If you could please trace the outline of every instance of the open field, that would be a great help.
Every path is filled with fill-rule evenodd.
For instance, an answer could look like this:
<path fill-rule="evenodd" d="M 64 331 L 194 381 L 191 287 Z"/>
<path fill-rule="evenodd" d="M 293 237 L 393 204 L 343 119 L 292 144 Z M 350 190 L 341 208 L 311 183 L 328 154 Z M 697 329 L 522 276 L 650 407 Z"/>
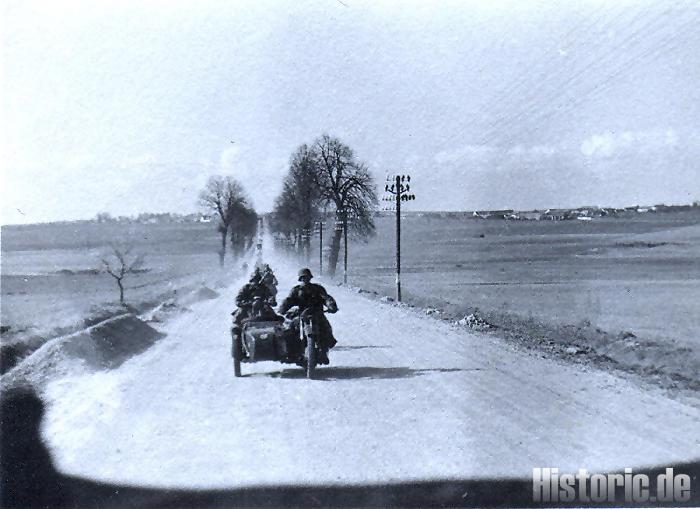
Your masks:
<path fill-rule="evenodd" d="M 111 277 L 98 271 L 101 257 L 110 242 L 130 241 L 134 246 L 134 252 L 145 255 L 144 271 L 129 275 L 124 279 L 126 303 L 138 309 L 157 304 L 160 300 L 174 296 L 177 290 L 191 289 L 203 284 L 213 287 L 227 275 L 219 270 L 217 251 L 220 238 L 211 224 L 134 224 L 130 225 L 83 223 L 68 223 L 2 227 L 2 326 L 11 328 L 3 334 L 3 343 L 31 341 L 38 344 L 52 336 L 77 329 L 89 315 L 99 315 L 106 309 L 117 307 L 118 297 L 116 284 Z"/>
<path fill-rule="evenodd" d="M 652 342 L 658 352 L 648 357 L 645 365 L 674 365 L 673 372 L 694 379 L 693 366 L 700 365 L 699 353 L 700 309 L 700 211 L 646 214 L 589 221 L 532 222 L 472 219 L 408 214 L 403 221 L 403 300 L 425 307 L 438 307 L 460 317 L 477 310 L 498 328 L 516 330 L 519 336 L 543 337 L 543 327 L 575 325 L 608 332 L 612 338 L 623 332 L 635 341 Z M 116 283 L 106 274 L 97 272 L 101 253 L 112 239 L 129 239 L 146 258 L 145 271 L 126 278 L 126 301 L 138 310 L 173 296 L 176 290 L 193 289 L 203 284 L 212 288 L 241 274 L 236 264 L 231 263 L 223 274 L 218 267 L 218 236 L 211 224 L 176 224 L 132 225 L 78 223 L 6 227 L 2 228 L 2 325 L 11 329 L 3 335 L 3 343 L 30 342 L 37 346 L 50 337 L 75 330 L 88 317 L 116 305 Z M 377 218 L 378 235 L 366 243 L 351 240 L 349 255 L 349 283 L 387 295 L 394 295 L 394 220 L 390 217 Z M 599 337 L 598 344 L 610 342 L 608 337 Z M 671 352 L 671 358 L 657 358 Z"/>
<path fill-rule="evenodd" d="M 268 362 L 245 363 L 243 377 L 235 377 L 231 366 L 229 324 L 230 297 L 247 277 L 231 273 L 230 285 L 212 297 L 178 309 L 159 325 L 149 324 L 132 315 L 119 316 L 78 333 L 51 341 L 1 379 L 6 389 L 31 383 L 46 403 L 41 435 L 53 460 L 48 479 L 59 479 L 67 489 L 62 492 L 78 506 L 101 500 L 97 487 L 118 505 L 142 505 L 150 499 L 156 504 L 194 506 L 193 500 L 215 490 L 220 496 L 275 486 L 302 486 L 317 506 L 316 486 L 394 486 L 438 481 L 437 490 L 451 499 L 447 505 L 490 505 L 494 493 L 503 494 L 504 480 L 517 483 L 518 500 L 530 502 L 532 465 L 557 465 L 566 472 L 584 465 L 592 472 L 616 472 L 630 466 L 636 470 L 669 466 L 684 471 L 697 457 L 698 398 L 670 398 L 654 384 L 639 384 L 585 363 L 577 365 L 521 348 L 497 334 L 480 332 L 427 315 L 422 309 L 379 300 L 375 296 L 319 278 L 337 300 L 341 311 L 330 318 L 340 344 L 331 351 L 331 365 L 320 367 L 315 380 L 307 380 L 300 367 Z M 689 225 L 680 230 L 641 233 L 632 241 L 614 242 L 623 251 L 653 244 L 651 250 L 671 245 L 643 239 L 665 235 L 668 242 L 691 238 L 698 225 Z M 297 264 L 269 248 L 262 257 L 276 269 L 282 296 L 295 284 Z M 280 430 L 261 441 L 260 430 Z M 38 424 L 22 423 L 28 429 L 38 429 Z M 440 301 L 426 294 L 424 302 Z"/>
<path fill-rule="evenodd" d="M 590 222 L 572 221 L 548 222 L 502 221 L 407 216 L 402 222 L 402 272 L 403 292 L 406 298 L 425 298 L 478 308 L 485 311 L 499 310 L 561 323 L 576 323 L 586 320 L 606 330 L 627 331 L 660 339 L 698 346 L 700 330 L 700 211 L 681 214 L 648 214 L 630 218 L 601 218 Z M 377 219 L 378 235 L 366 244 L 352 241 L 349 248 L 349 283 L 382 291 L 394 296 L 394 219 L 387 217 Z"/>
<path fill-rule="evenodd" d="M 700 351 L 700 209 L 672 213 L 642 214 L 620 218 L 599 218 L 592 221 L 511 221 L 408 215 L 402 221 L 402 279 L 404 300 L 415 304 L 450 309 L 458 315 L 472 312 L 475 308 L 493 320 L 534 321 L 554 326 L 583 324 L 616 335 L 623 331 L 675 350 L 679 359 L 688 355 L 697 361 Z M 378 235 L 367 243 L 352 241 L 349 248 L 349 284 L 395 296 L 395 253 L 394 234 L 395 220 L 389 216 L 377 219 Z"/>

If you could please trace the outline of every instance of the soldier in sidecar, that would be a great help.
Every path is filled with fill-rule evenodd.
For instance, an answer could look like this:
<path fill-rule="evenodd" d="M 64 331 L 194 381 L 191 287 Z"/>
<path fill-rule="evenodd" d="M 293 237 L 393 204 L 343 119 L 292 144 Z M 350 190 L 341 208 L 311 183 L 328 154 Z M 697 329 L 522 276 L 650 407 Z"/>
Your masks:
<path fill-rule="evenodd" d="M 268 301 L 272 307 L 277 305 L 276 299 L 278 282 L 271 268 L 268 264 L 264 264 L 261 274 L 260 280 L 260 284 L 264 286 L 267 290 L 269 294 Z"/>
<path fill-rule="evenodd" d="M 308 378 L 312 378 L 317 364 L 317 346 L 310 327 L 301 325 L 297 307 L 292 309 L 285 317 L 276 314 L 268 304 L 261 301 L 258 309 L 262 311 L 244 320 L 238 333 L 232 330 L 233 343 L 232 348 L 232 354 L 234 366 L 234 376 L 241 377 L 241 363 L 252 363 L 262 361 L 275 361 L 290 364 L 295 364 L 304 368 Z"/>

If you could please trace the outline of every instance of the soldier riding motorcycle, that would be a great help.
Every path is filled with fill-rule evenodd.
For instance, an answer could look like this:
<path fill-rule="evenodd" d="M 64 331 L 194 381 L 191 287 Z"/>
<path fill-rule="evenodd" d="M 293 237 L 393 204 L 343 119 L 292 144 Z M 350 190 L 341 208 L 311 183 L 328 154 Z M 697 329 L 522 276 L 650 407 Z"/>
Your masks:
<path fill-rule="evenodd" d="M 284 316 L 292 307 L 297 306 L 299 310 L 300 327 L 313 324 L 313 332 L 317 338 L 318 352 L 318 363 L 323 364 L 329 364 L 328 350 L 338 343 L 333 336 L 332 328 L 325 316 L 324 311 L 334 313 L 338 311 L 337 303 L 333 297 L 328 294 L 323 286 L 311 282 L 313 275 L 307 267 L 299 271 L 298 278 L 300 284 L 295 286 L 279 308 L 278 312 Z"/>

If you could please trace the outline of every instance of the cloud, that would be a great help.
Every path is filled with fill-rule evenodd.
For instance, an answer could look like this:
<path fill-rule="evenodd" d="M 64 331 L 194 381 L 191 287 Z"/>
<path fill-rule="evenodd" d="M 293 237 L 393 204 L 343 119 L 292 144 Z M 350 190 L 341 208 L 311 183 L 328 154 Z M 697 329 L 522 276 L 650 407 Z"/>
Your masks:
<path fill-rule="evenodd" d="M 558 152 L 558 147 L 547 145 L 536 145 L 527 147 L 519 144 L 511 148 L 506 153 L 511 156 L 534 158 L 547 158 L 556 155 Z"/>
<path fill-rule="evenodd" d="M 494 147 L 487 145 L 467 145 L 460 148 L 440 151 L 434 157 L 435 162 L 442 164 L 454 163 L 466 160 L 474 160 L 483 161 L 493 156 L 497 152 Z"/>
<path fill-rule="evenodd" d="M 609 158 L 615 156 L 623 156 L 632 153 L 655 152 L 675 149 L 681 141 L 679 136 L 672 128 L 667 129 L 657 129 L 645 131 L 633 131 L 611 132 L 593 135 L 582 142 L 580 150 L 584 156 L 594 158 Z"/>
<path fill-rule="evenodd" d="M 609 133 L 601 135 L 594 135 L 582 142 L 581 151 L 585 156 L 608 157 L 612 156 L 615 150 L 615 141 L 613 135 Z"/>
<path fill-rule="evenodd" d="M 288 158 L 279 156 L 265 156 L 247 147 L 237 144 L 222 151 L 220 157 L 220 173 L 233 176 L 242 184 L 252 201 L 252 204 L 258 212 L 264 212 L 272 210 L 274 200 L 281 189 L 281 184 L 288 168 Z"/>
<path fill-rule="evenodd" d="M 222 151 L 220 157 L 220 164 L 222 168 L 232 168 L 238 163 L 241 156 L 241 149 L 240 145 L 234 145 Z"/>
<path fill-rule="evenodd" d="M 522 144 L 518 144 L 510 148 L 498 147 L 491 145 L 476 145 L 470 144 L 459 148 L 440 151 L 434 157 L 434 161 L 439 164 L 450 165 L 463 162 L 484 163 L 501 163 L 507 160 L 513 159 L 517 161 L 524 159 L 533 160 L 548 159 L 560 152 L 560 146 L 545 144 L 540 144 L 528 146 Z"/>

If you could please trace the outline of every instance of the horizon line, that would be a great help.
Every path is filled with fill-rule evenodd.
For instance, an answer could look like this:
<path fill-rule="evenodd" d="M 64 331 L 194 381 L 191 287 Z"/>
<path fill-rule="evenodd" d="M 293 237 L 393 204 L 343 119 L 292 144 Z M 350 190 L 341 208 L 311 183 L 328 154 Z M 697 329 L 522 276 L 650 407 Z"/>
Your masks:
<path fill-rule="evenodd" d="M 553 207 L 526 209 L 451 209 L 429 210 L 402 210 L 402 214 L 409 214 L 426 213 L 430 214 L 455 213 L 494 212 L 502 211 L 523 212 L 543 212 L 547 210 L 576 210 L 588 208 L 600 209 L 614 209 L 649 208 L 661 206 L 670 207 L 679 207 L 696 208 L 700 205 L 697 199 L 690 203 L 661 203 L 650 205 L 645 205 L 639 204 L 623 206 L 589 205 L 581 205 L 573 207 Z M 0 228 L 7 227 L 60 224 L 88 222 L 96 222 L 96 215 L 88 218 L 62 219 L 22 223 L 4 223 L 0 222 Z M 125 215 L 113 216 L 113 222 L 121 218 L 129 219 L 135 221 L 139 215 L 143 214 L 160 215 L 172 215 L 176 217 L 183 217 L 195 215 L 208 215 L 202 212 L 192 212 L 184 214 L 182 213 L 169 211 L 159 212 L 148 212 L 144 211 L 134 215 Z M 378 209 L 373 212 L 379 214 L 394 212 L 394 210 L 386 210 Z M 271 215 L 272 211 L 257 213 L 261 216 Z"/>

